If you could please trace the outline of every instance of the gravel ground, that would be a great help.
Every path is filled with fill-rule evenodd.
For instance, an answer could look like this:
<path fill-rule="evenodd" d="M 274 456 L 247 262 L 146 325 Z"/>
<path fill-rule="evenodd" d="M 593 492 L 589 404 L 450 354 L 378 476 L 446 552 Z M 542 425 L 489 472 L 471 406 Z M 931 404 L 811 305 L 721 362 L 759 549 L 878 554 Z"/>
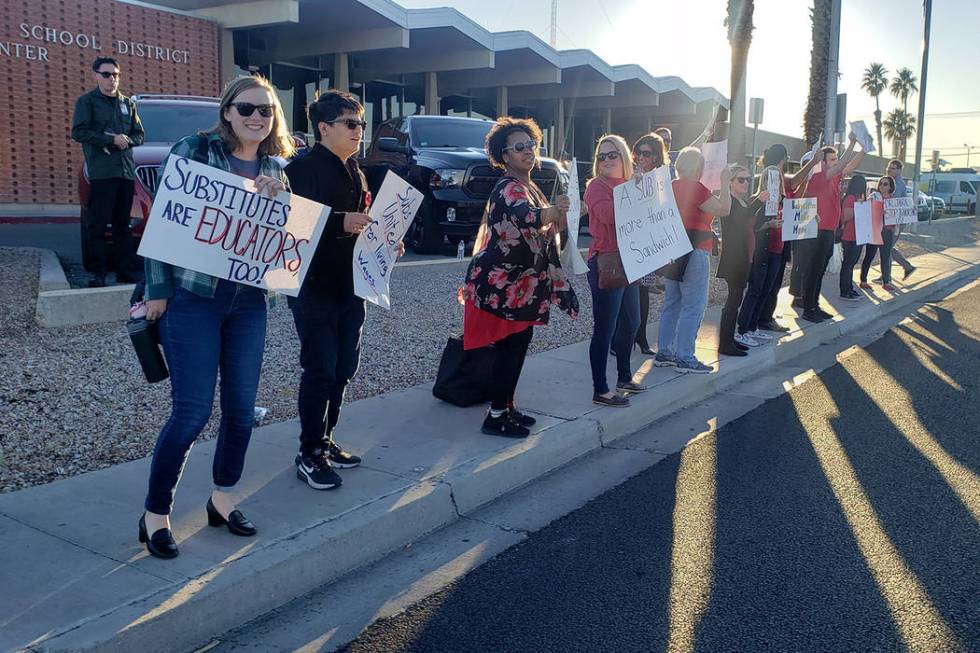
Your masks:
<path fill-rule="evenodd" d="M 8 492 L 147 456 L 169 412 L 169 383 L 149 385 L 144 381 L 122 323 L 115 323 L 58 329 L 39 329 L 33 320 L 37 283 L 38 260 L 20 250 L 0 248 L 0 288 L 6 310 L 0 314 L 0 471 L 0 492 Z M 391 312 L 370 306 L 364 331 L 361 367 L 347 394 L 352 401 L 434 380 L 447 335 L 461 331 L 463 309 L 453 300 L 465 267 L 463 263 L 398 268 L 393 280 Z M 297 336 L 285 301 L 270 309 L 265 361 L 256 404 L 270 409 L 266 421 L 280 421 L 294 418 L 299 373 Z M 530 350 L 537 353 L 590 338 L 592 325 L 590 295 L 584 275 L 571 280 L 580 298 L 581 315 L 575 322 L 563 313 L 553 312 L 550 326 L 536 329 Z M 911 255 L 940 247 L 941 243 L 903 237 L 899 247 Z M 708 302 L 713 305 L 725 302 L 725 282 L 712 277 Z M 650 323 L 659 319 L 663 294 L 652 294 Z M 217 411 L 201 437 L 213 438 L 217 430 Z"/>

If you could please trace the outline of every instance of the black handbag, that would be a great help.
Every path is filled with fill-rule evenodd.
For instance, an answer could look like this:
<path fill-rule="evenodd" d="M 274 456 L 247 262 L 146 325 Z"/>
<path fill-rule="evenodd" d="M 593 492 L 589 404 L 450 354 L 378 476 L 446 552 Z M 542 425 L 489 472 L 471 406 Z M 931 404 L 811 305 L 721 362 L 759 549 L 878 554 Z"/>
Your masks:
<path fill-rule="evenodd" d="M 167 379 L 169 374 L 160 345 L 158 323 L 149 321 L 144 318 L 131 318 L 127 323 L 127 329 L 141 367 L 146 378 L 149 383 L 155 383 Z"/>
<path fill-rule="evenodd" d="M 491 371 L 495 361 L 496 350 L 491 346 L 468 350 L 464 350 L 462 337 L 453 335 L 449 337 L 442 355 L 436 381 L 432 390 L 433 395 L 439 399 L 460 407 L 465 407 L 489 401 L 492 389 Z"/>
<path fill-rule="evenodd" d="M 657 274 L 667 279 L 681 282 L 684 277 L 691 252 L 689 252 L 669 263 L 655 272 Z M 701 231 L 690 229 L 687 233 L 692 246 L 696 248 L 699 243 L 710 238 L 715 239 L 715 234 L 711 231 Z"/>

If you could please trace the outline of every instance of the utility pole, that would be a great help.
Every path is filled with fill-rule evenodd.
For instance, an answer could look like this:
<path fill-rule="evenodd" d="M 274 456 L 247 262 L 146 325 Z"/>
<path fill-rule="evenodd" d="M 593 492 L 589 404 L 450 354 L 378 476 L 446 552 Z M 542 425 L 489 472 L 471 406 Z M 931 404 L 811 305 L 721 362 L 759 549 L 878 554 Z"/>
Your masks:
<path fill-rule="evenodd" d="M 825 124 L 823 140 L 825 144 L 834 144 L 834 133 L 837 122 L 837 91 L 839 71 L 840 30 L 841 16 L 841 0 L 832 0 L 832 7 L 829 52 L 829 58 L 827 74 Z"/>
<path fill-rule="evenodd" d="M 551 12 L 550 35 L 550 45 L 553 49 L 557 47 L 557 22 L 558 0 L 551 0 Z"/>
<path fill-rule="evenodd" d="M 921 161 L 923 141 L 926 96 L 928 63 L 932 7 L 932 0 L 923 0 L 924 22 L 924 31 L 922 43 L 922 58 L 920 80 L 916 142 L 916 148 L 914 161 L 913 200 L 917 202 L 918 185 L 921 172 Z"/>

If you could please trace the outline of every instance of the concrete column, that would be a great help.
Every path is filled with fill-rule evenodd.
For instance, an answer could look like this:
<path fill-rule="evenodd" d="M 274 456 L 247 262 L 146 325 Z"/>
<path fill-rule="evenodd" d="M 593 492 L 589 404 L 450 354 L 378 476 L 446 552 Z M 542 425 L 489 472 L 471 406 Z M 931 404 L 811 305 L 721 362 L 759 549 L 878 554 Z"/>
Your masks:
<path fill-rule="evenodd" d="M 566 123 L 564 98 L 557 99 L 556 116 L 556 123 L 555 146 L 552 155 L 554 158 L 558 158 L 565 146 Z"/>
<path fill-rule="evenodd" d="M 350 88 L 349 67 L 349 58 L 348 53 L 335 53 L 334 58 L 334 71 L 332 88 L 349 93 Z"/>
<path fill-rule="evenodd" d="M 509 114 L 508 87 L 506 86 L 499 86 L 497 89 L 497 117 L 506 116 Z"/>
<path fill-rule="evenodd" d="M 234 34 L 232 30 L 224 29 L 220 29 L 220 42 L 219 51 L 220 57 L 219 70 L 221 86 L 223 86 L 236 77 L 237 73 L 234 58 Z"/>
<path fill-rule="evenodd" d="M 438 88 L 438 81 L 436 72 L 427 72 L 425 78 L 425 107 L 427 115 L 440 115 Z"/>

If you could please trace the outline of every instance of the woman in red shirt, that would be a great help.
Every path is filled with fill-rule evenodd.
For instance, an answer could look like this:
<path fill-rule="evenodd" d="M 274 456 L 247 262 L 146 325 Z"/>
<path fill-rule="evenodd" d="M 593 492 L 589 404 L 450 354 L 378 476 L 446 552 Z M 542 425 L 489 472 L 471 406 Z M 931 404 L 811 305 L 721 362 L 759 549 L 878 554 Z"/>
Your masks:
<path fill-rule="evenodd" d="M 842 300 L 853 301 L 860 300 L 863 296 L 855 290 L 853 282 L 853 270 L 855 265 L 860 258 L 864 245 L 856 245 L 856 237 L 854 217 L 854 207 L 856 202 L 865 200 L 867 187 L 867 181 L 863 175 L 854 174 L 849 181 L 842 205 L 841 219 L 843 227 L 841 241 L 843 252 L 843 259 L 839 279 L 840 296 Z"/>
<path fill-rule="evenodd" d="M 712 247 L 712 222 L 715 216 L 726 217 L 731 209 L 731 172 L 727 167 L 722 170 L 720 197 L 715 197 L 700 181 L 704 166 L 704 160 L 700 150 L 687 146 L 678 155 L 675 165 L 678 178 L 672 182 L 673 193 L 684 225 L 694 249 L 686 258 L 686 265 L 679 280 L 667 279 L 665 286 L 665 297 L 658 338 L 658 351 L 655 357 L 655 365 L 659 367 L 674 366 L 681 372 L 708 373 L 712 369 L 695 358 L 695 342 L 708 300 L 709 258 Z"/>

